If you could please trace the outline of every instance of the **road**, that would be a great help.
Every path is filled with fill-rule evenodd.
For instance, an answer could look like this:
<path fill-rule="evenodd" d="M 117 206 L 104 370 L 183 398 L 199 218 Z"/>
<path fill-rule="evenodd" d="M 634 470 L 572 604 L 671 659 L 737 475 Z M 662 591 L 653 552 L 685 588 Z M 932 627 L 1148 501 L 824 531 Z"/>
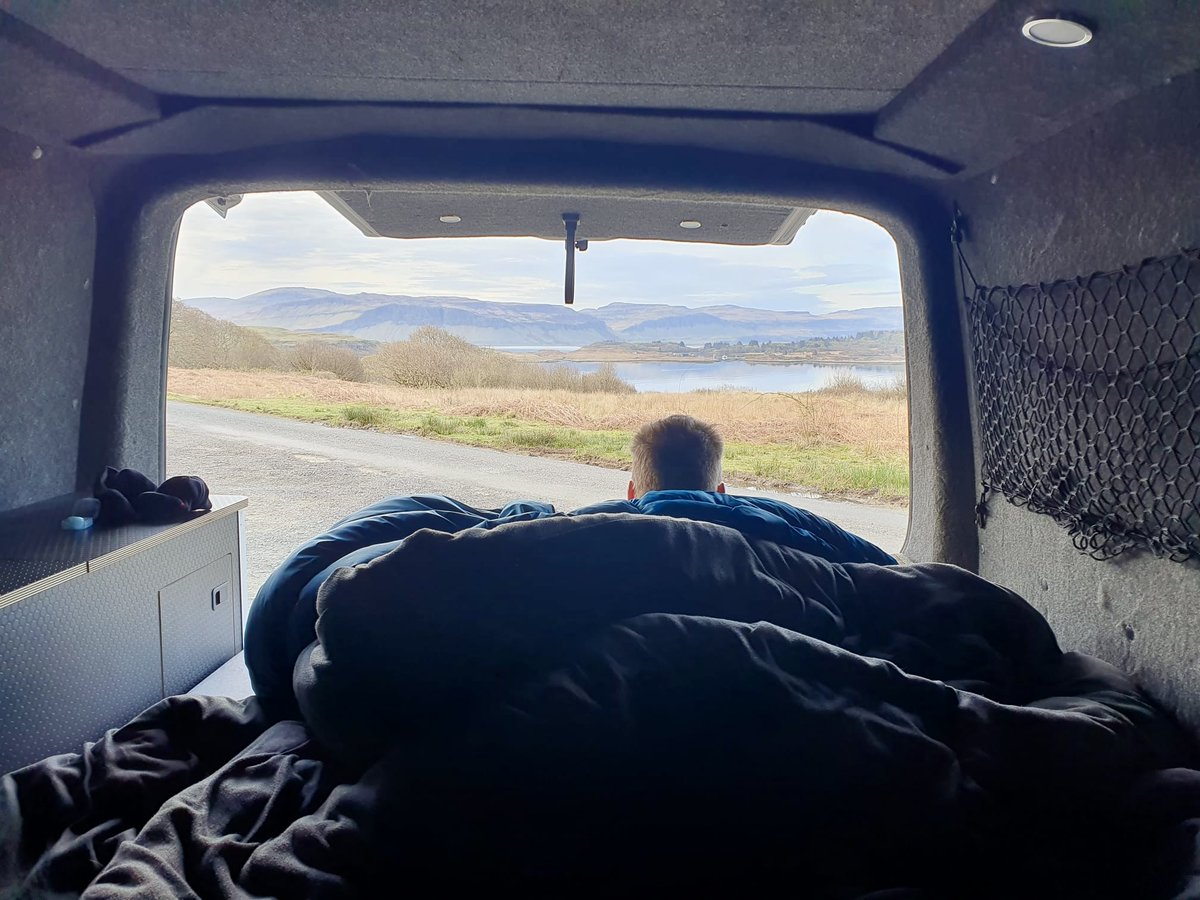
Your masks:
<path fill-rule="evenodd" d="M 246 495 L 250 500 L 247 515 L 248 584 L 251 598 L 271 571 L 299 544 L 344 516 L 381 498 L 403 494 L 440 493 L 479 507 L 497 507 L 518 498 L 544 500 L 566 510 L 626 494 L 627 473 L 558 459 L 519 455 L 408 436 L 326 426 L 261 415 L 171 401 L 167 411 L 167 475 L 195 474 L 205 479 L 213 493 Z M 814 511 L 892 552 L 899 551 L 907 531 L 907 510 L 740 488 L 737 493 L 774 497 Z"/>

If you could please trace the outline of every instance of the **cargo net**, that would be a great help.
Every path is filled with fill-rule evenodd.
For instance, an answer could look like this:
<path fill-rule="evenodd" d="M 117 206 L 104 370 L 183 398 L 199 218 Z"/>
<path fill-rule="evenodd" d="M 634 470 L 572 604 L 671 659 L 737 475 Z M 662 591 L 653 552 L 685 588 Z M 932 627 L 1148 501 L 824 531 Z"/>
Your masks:
<path fill-rule="evenodd" d="M 988 287 L 977 285 L 960 251 L 967 296 L 980 416 L 983 461 L 979 524 L 985 526 L 989 494 L 997 490 L 1013 503 L 1050 516 L 1069 530 L 1078 549 L 1103 560 L 1138 547 L 1177 561 L 1200 559 L 1200 423 L 1196 411 L 1200 401 L 1200 250 L 1190 250 L 1117 271 L 1039 285 Z"/>

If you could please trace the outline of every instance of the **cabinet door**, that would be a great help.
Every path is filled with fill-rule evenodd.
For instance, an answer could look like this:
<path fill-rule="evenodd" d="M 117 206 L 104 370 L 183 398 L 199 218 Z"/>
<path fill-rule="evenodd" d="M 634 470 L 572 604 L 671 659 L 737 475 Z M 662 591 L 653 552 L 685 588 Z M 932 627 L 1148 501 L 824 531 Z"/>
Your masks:
<path fill-rule="evenodd" d="M 158 598 L 162 646 L 162 678 L 164 694 L 168 696 L 185 693 L 237 653 L 238 623 L 232 554 L 227 554 L 159 590 Z"/>

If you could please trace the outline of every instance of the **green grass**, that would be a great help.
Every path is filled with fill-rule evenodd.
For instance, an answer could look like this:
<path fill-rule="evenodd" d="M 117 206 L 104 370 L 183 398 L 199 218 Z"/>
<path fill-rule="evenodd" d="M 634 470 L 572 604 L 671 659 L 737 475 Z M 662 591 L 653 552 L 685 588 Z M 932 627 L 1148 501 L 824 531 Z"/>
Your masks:
<path fill-rule="evenodd" d="M 299 399 L 238 399 L 207 401 L 172 394 L 173 399 L 344 427 L 365 427 L 386 432 L 409 434 L 508 451 L 550 455 L 622 469 L 630 464 L 629 445 L 632 434 L 624 431 L 588 430 L 521 420 L 511 417 L 456 416 L 428 410 L 400 410 L 355 404 L 325 404 Z M 795 486 L 830 495 L 875 499 L 887 502 L 906 502 L 909 495 L 909 466 L 904 454 L 875 453 L 846 445 L 808 447 L 791 444 L 753 444 L 727 441 L 724 469 L 728 481 L 769 486 Z"/>
<path fill-rule="evenodd" d="M 380 409 L 364 405 L 352 405 L 341 408 L 341 416 L 349 423 L 364 427 L 374 427 L 383 424 L 384 417 Z"/>
<path fill-rule="evenodd" d="M 794 485 L 811 488 L 823 494 L 860 497 L 869 496 L 888 501 L 907 501 L 909 496 L 909 466 L 907 458 L 901 454 L 873 453 L 849 446 L 802 447 L 788 444 L 770 444 L 758 445 L 728 442 L 724 466 L 727 477 L 735 479 L 740 476 L 759 483 Z"/>

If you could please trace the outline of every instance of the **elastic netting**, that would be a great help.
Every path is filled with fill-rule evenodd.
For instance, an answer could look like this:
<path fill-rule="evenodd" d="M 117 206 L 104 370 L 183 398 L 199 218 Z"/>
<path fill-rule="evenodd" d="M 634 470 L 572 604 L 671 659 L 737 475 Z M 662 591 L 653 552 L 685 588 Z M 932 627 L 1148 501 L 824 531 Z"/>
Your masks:
<path fill-rule="evenodd" d="M 1135 547 L 1179 561 L 1200 559 L 1200 453 L 1200 423 L 1196 414 L 1200 393 L 1200 250 L 1188 250 L 1115 271 L 1037 285 L 990 287 L 976 285 L 960 249 L 974 361 L 983 453 L 980 525 L 985 525 L 989 493 L 998 491 L 1013 503 L 1050 516 L 1069 530 L 1078 549 L 1098 558 L 1110 558 Z"/>

